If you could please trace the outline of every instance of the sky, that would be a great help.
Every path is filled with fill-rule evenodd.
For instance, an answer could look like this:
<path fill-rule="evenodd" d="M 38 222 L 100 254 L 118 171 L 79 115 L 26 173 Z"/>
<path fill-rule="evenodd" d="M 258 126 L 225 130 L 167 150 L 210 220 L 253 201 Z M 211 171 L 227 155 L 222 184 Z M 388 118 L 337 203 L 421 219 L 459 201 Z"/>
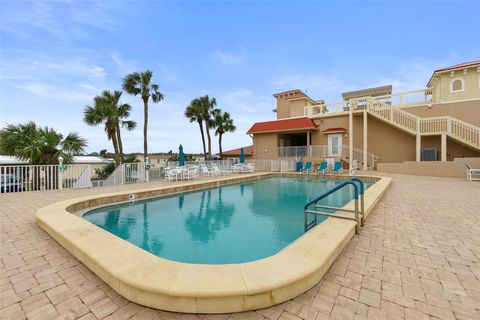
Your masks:
<path fill-rule="evenodd" d="M 65 134 L 74 130 L 88 140 L 88 152 L 114 149 L 101 127 L 89 127 L 83 121 L 83 111 L 102 90 L 120 90 L 122 77 L 133 71 L 153 70 L 153 83 L 158 84 L 166 99 L 149 107 L 149 152 L 175 151 L 181 143 L 187 153 L 202 152 L 201 140 L 197 124 L 189 122 L 183 115 L 185 108 L 193 98 L 207 94 L 217 99 L 218 107 L 231 113 L 237 128 L 236 133 L 226 133 L 223 138 L 223 150 L 251 145 L 251 138 L 245 133 L 255 121 L 275 120 L 275 100 L 271 94 L 292 89 L 301 89 L 314 99 L 323 99 L 329 102 L 340 101 L 342 92 L 373 86 L 392 84 L 395 92 L 424 88 L 433 70 L 462 62 L 480 59 L 480 2 L 371 2 L 257 1 L 13 1 L 0 0 L 0 128 L 9 123 L 19 123 L 32 120 L 40 125 L 52 127 Z M 132 106 L 131 119 L 139 123 L 134 131 L 122 133 L 125 152 L 143 152 L 143 106 L 140 98 L 123 93 L 122 101 Z M 212 134 L 212 151 L 218 152 L 217 138 Z"/>

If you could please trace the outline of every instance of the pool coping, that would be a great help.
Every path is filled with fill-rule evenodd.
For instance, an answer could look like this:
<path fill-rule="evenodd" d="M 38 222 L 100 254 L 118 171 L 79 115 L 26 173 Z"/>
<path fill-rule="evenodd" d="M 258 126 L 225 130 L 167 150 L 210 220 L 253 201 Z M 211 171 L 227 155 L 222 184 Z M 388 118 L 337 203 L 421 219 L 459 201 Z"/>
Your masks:
<path fill-rule="evenodd" d="M 56 202 L 37 211 L 37 223 L 59 243 L 122 296 L 129 300 L 150 307 L 171 311 L 191 313 L 214 313 L 237 312 L 258 309 L 277 304 L 290 299 L 308 290 L 320 280 L 354 234 L 355 221 L 333 218 L 328 218 L 276 254 L 259 260 L 244 263 L 215 265 L 182 263 L 169 260 L 156 256 L 110 233 L 72 213 L 78 212 L 90 208 L 128 200 L 129 194 L 135 194 L 136 199 L 196 190 L 277 176 L 301 176 L 306 174 L 270 172 L 236 176 L 225 176 L 212 180 L 187 182 L 173 186 L 152 187 L 128 192 L 124 191 L 93 195 Z M 391 178 L 368 175 L 359 175 L 360 178 L 378 180 L 365 191 L 365 220 L 391 182 Z M 353 200 L 343 207 L 352 209 L 354 205 Z M 348 179 L 353 176 L 341 175 L 337 179 Z"/>

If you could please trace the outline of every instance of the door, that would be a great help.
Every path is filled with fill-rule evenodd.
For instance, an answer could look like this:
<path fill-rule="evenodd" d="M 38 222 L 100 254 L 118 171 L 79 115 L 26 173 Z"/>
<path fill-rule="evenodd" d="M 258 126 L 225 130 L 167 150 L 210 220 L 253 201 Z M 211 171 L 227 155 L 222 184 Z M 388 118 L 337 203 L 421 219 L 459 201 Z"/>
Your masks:
<path fill-rule="evenodd" d="M 342 149 L 342 134 L 331 134 L 329 135 L 328 136 L 328 156 L 331 157 L 341 157 Z"/>

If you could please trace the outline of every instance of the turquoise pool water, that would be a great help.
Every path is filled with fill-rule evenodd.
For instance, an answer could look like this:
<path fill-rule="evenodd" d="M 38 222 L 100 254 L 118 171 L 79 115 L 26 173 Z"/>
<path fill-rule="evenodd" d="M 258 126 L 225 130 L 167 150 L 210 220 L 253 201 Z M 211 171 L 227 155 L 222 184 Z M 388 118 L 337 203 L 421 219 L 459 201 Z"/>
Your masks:
<path fill-rule="evenodd" d="M 92 223 L 160 257 L 181 262 L 203 264 L 217 264 L 240 263 L 259 259 L 273 255 L 292 242 L 304 233 L 303 208 L 307 202 L 342 182 L 315 179 L 274 177 L 266 179 L 167 196 L 98 208 L 87 212 L 83 217 Z M 333 206 L 343 206 L 353 198 L 353 192 L 350 187 L 328 197 L 321 204 Z M 324 218 L 320 216 L 319 223 Z"/>

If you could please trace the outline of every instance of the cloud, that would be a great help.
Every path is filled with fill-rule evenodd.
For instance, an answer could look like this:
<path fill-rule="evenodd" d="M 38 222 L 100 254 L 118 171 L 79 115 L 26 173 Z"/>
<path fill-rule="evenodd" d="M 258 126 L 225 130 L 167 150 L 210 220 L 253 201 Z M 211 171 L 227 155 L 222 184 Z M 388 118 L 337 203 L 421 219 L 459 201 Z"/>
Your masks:
<path fill-rule="evenodd" d="M 138 70 L 137 62 L 133 60 L 124 59 L 118 52 L 112 52 L 111 57 L 114 62 L 118 67 L 119 68 L 121 73 L 126 74 L 127 74 Z"/>
<path fill-rule="evenodd" d="M 21 1 L 2 4 L 5 14 L 1 15 L 3 19 L 0 31 L 15 37 L 26 39 L 32 38 L 35 31 L 43 31 L 54 37 L 67 41 L 73 38 L 78 38 L 83 39 L 95 36 L 93 29 L 98 30 L 103 30 L 111 33 L 117 30 L 120 24 L 118 17 L 120 12 L 123 14 L 129 14 L 116 2 L 112 6 L 108 2 L 96 1 L 38 1 Z"/>
<path fill-rule="evenodd" d="M 7 57 L 2 58 L 0 65 L 2 72 L 0 76 L 0 80 L 30 80 L 42 78 L 46 78 L 51 79 L 55 76 L 82 77 L 102 79 L 106 77 L 107 73 L 104 68 L 86 58 L 63 58 L 49 57 L 38 54 L 24 53 L 18 53 L 19 57 L 11 55 Z"/>
<path fill-rule="evenodd" d="M 225 65 L 241 65 L 245 63 L 247 59 L 247 56 L 246 52 L 244 48 L 238 48 L 240 49 L 234 51 L 230 51 L 218 49 L 212 53 L 212 57 L 217 61 Z"/>
<path fill-rule="evenodd" d="M 99 93 L 101 89 L 89 84 L 83 84 L 71 85 L 67 88 L 61 86 L 42 83 L 35 83 L 27 83 L 17 86 L 21 89 L 25 91 L 34 96 L 56 100 L 68 101 L 73 102 L 81 102 L 86 103 L 89 101 L 91 101 L 94 96 Z"/>

